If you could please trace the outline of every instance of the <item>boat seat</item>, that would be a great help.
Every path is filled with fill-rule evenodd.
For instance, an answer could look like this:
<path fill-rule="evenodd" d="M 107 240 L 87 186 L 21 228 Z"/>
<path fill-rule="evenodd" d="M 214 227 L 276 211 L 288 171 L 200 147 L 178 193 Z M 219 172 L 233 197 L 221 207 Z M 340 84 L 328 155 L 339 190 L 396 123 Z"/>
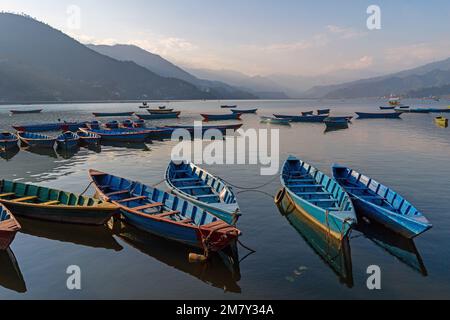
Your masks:
<path fill-rule="evenodd" d="M 311 185 L 306 184 L 304 185 L 301 184 L 297 185 L 289 185 L 290 188 L 314 188 L 312 187 L 317 188 L 322 188 L 325 186 L 316 184 L 309 184 Z"/>
<path fill-rule="evenodd" d="M 164 204 L 162 203 L 153 203 L 151 204 L 145 205 L 133 208 L 131 209 L 138 211 L 145 210 L 153 208 L 156 208 L 164 206 Z"/>
<path fill-rule="evenodd" d="M 140 196 L 131 198 L 129 198 L 115 201 L 118 203 L 125 203 L 141 200 L 147 199 L 147 196 Z"/>
<path fill-rule="evenodd" d="M 290 179 L 289 178 L 288 183 L 296 183 L 303 182 L 307 183 L 308 182 L 314 183 L 317 181 L 313 179 Z"/>
<path fill-rule="evenodd" d="M 332 194 L 328 192 L 303 192 L 299 193 L 295 193 L 298 195 L 301 196 L 315 196 L 313 195 L 322 196 L 332 196 Z"/>
<path fill-rule="evenodd" d="M 7 197 L 15 195 L 15 193 L 3 193 L 5 194 L 0 194 L 0 198 Z"/>
<path fill-rule="evenodd" d="M 202 181 L 201 179 L 197 178 L 181 178 L 179 179 L 173 179 L 172 182 L 191 182 Z"/>
<path fill-rule="evenodd" d="M 27 196 L 29 197 L 25 197 L 12 200 L 12 202 L 17 203 L 33 200 L 38 199 L 38 197 L 36 196 Z"/>
<path fill-rule="evenodd" d="M 368 190 L 368 188 L 366 187 L 345 187 L 346 189 L 353 190 Z"/>
<path fill-rule="evenodd" d="M 187 186 L 185 187 L 181 187 L 177 189 L 182 190 L 188 190 L 205 189 L 211 189 L 211 187 L 209 186 Z"/>
<path fill-rule="evenodd" d="M 178 211 L 171 211 L 173 212 L 168 212 L 161 214 L 155 215 L 155 217 L 162 218 L 164 218 L 180 214 L 180 212 Z"/>
<path fill-rule="evenodd" d="M 380 196 L 360 196 L 361 198 L 369 200 L 376 200 L 383 201 L 387 201 L 387 199 Z"/>
<path fill-rule="evenodd" d="M 114 192 L 106 194 L 104 194 L 108 197 L 111 197 L 112 196 L 125 194 L 131 192 L 128 190 L 123 190 Z"/>
<path fill-rule="evenodd" d="M 57 205 L 61 203 L 58 201 L 48 201 L 50 202 L 41 203 L 40 205 L 50 206 L 53 205 Z"/>
<path fill-rule="evenodd" d="M 310 199 L 308 200 L 312 203 L 338 203 L 338 200 L 334 199 Z"/>
<path fill-rule="evenodd" d="M 187 219 L 179 221 L 179 223 L 186 224 L 192 223 L 194 221 L 191 219 Z"/>
<path fill-rule="evenodd" d="M 213 194 L 209 195 L 202 195 L 194 196 L 198 199 L 213 198 L 217 198 L 220 196 Z"/>

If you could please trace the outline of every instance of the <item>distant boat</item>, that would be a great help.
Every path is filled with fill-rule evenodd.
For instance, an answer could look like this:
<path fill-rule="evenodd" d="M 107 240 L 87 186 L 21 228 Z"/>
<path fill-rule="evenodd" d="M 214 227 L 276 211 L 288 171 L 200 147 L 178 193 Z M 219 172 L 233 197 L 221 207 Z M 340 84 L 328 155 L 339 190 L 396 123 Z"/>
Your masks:
<path fill-rule="evenodd" d="M 450 108 L 430 108 L 430 113 L 450 113 Z"/>
<path fill-rule="evenodd" d="M 10 110 L 10 113 L 13 114 L 37 114 L 42 112 L 44 110 L 42 109 L 37 109 L 33 110 Z"/>
<path fill-rule="evenodd" d="M 171 126 L 168 128 L 177 129 L 183 129 L 188 131 L 192 133 L 197 129 L 202 129 L 202 133 L 203 133 L 209 130 L 218 130 L 222 132 L 226 132 L 227 130 L 231 130 L 235 131 L 239 129 L 244 125 L 242 124 L 234 124 L 230 125 L 216 125 L 206 126 L 202 125 L 201 127 L 191 126 Z"/>
<path fill-rule="evenodd" d="M 92 129 L 96 130 L 101 129 L 101 122 L 95 120 L 93 121 L 92 121 L 88 123 L 87 122 L 87 127 L 88 129 Z"/>
<path fill-rule="evenodd" d="M 86 133 L 93 133 L 99 135 L 103 141 L 127 142 L 144 142 L 147 138 L 148 134 L 144 131 L 134 131 L 126 129 L 122 129 L 100 130 L 92 130 L 82 129 L 80 130 Z"/>
<path fill-rule="evenodd" d="M 401 112 L 385 113 L 372 113 L 356 112 L 356 115 L 357 113 L 359 119 L 398 119 L 400 118 L 402 114 Z"/>
<path fill-rule="evenodd" d="M 92 114 L 96 117 L 129 117 L 135 114 L 135 112 L 116 112 L 114 113 L 94 113 Z"/>
<path fill-rule="evenodd" d="M 259 109 L 251 109 L 247 110 L 243 109 L 242 110 L 238 109 L 232 109 L 231 111 L 236 114 L 256 114 L 258 110 Z"/>
<path fill-rule="evenodd" d="M 436 117 L 435 119 L 435 123 L 439 126 L 443 128 L 447 128 L 448 126 L 448 119 L 444 117 L 440 116 L 441 117 Z"/>
<path fill-rule="evenodd" d="M 118 129 L 120 125 L 120 123 L 118 121 L 114 120 L 115 121 L 111 121 L 105 124 L 105 127 L 109 129 Z"/>
<path fill-rule="evenodd" d="M 320 110 L 317 110 L 317 115 L 329 115 L 331 111 L 330 109 L 324 109 Z"/>
<path fill-rule="evenodd" d="M 275 117 L 281 119 L 287 119 L 291 121 L 291 122 L 295 122 L 314 123 L 323 123 L 326 118 L 329 117 L 326 115 L 314 116 L 300 116 L 284 115 L 280 115 L 274 114 Z"/>
<path fill-rule="evenodd" d="M 356 209 L 363 215 L 383 225 L 387 228 L 409 239 L 416 237 L 430 229 L 432 226 L 426 218 L 409 202 L 393 190 L 358 172 L 349 168 L 335 164 L 333 167 L 333 176 L 339 183 L 351 196 Z"/>
<path fill-rule="evenodd" d="M 173 113 L 174 111 L 174 109 L 161 109 L 157 108 L 159 109 L 148 109 L 147 111 L 151 114 L 162 114 Z"/>
<path fill-rule="evenodd" d="M 141 106 L 138 107 L 141 109 L 148 109 L 149 107 L 148 103 L 147 102 L 143 102 Z"/>
<path fill-rule="evenodd" d="M 125 128 L 133 128 L 134 126 L 134 121 L 130 119 L 129 119 L 122 121 L 122 126 Z"/>
<path fill-rule="evenodd" d="M 139 120 L 135 120 L 133 126 L 136 128 L 141 128 L 145 127 L 145 121 L 141 119 L 137 119 Z"/>
<path fill-rule="evenodd" d="M 393 106 L 397 107 L 401 105 L 401 99 L 397 97 L 392 97 L 391 99 L 390 97 L 389 103 L 392 107 Z"/>
<path fill-rule="evenodd" d="M 206 252 L 217 252 L 235 244 L 241 233 L 238 229 L 228 224 L 206 211 L 183 199 L 141 183 L 94 170 L 89 171 L 95 189 L 102 200 L 109 201 L 118 206 L 125 221 L 143 231 L 190 246 L 202 249 Z"/>
<path fill-rule="evenodd" d="M 136 114 L 137 117 L 142 120 L 155 120 L 172 119 L 180 118 L 179 117 L 181 113 L 181 112 L 170 112 L 172 113 L 153 114 Z"/>
<path fill-rule="evenodd" d="M 427 114 L 432 112 L 432 109 L 430 108 L 413 108 L 403 109 L 397 108 L 396 111 L 402 113 L 414 113 Z"/>
<path fill-rule="evenodd" d="M 17 148 L 19 139 L 18 136 L 12 133 L 6 132 L 1 132 L 0 135 L 0 151 L 5 151 L 10 150 L 14 148 Z"/>
<path fill-rule="evenodd" d="M 326 124 L 327 128 L 340 128 L 345 129 L 349 127 L 349 122 L 348 118 L 333 118 L 329 117 L 325 119 L 324 122 Z"/>
<path fill-rule="evenodd" d="M 166 171 L 166 182 L 170 190 L 178 196 L 204 209 L 224 221 L 235 226 L 240 216 L 240 211 L 236 196 L 230 187 L 223 181 L 219 178 L 215 177 L 206 171 L 191 163 L 183 162 L 177 164 L 171 161 Z"/>
<path fill-rule="evenodd" d="M 100 144 L 101 136 L 92 132 L 80 131 L 76 132 L 80 139 L 80 143 L 86 145 L 91 146 L 95 146 Z"/>
<path fill-rule="evenodd" d="M 205 119 L 203 120 L 207 122 L 209 121 L 213 121 L 232 120 L 241 120 L 242 113 L 233 113 L 231 114 L 225 114 L 221 115 L 217 114 L 211 115 L 213 114 L 201 114 L 201 116 Z"/>
<path fill-rule="evenodd" d="M 239 106 L 235 105 L 222 105 L 221 108 L 224 109 L 235 109 Z"/>
<path fill-rule="evenodd" d="M 37 132 L 60 131 L 77 131 L 79 128 L 86 127 L 87 122 L 60 122 L 56 123 L 44 123 L 40 124 L 20 125 L 14 125 L 13 127 L 16 131 L 33 132 Z"/>
<path fill-rule="evenodd" d="M 338 240 L 343 240 L 357 222 L 356 216 L 353 205 L 349 196 L 339 185 L 336 181 L 327 176 L 310 165 L 291 155 L 284 164 L 282 170 L 281 177 L 281 181 L 283 188 L 274 199 L 277 204 L 287 201 L 291 202 L 292 209 L 306 215 L 310 221 L 330 236 Z"/>
<path fill-rule="evenodd" d="M 10 211 L 4 205 L 0 203 L 0 251 L 7 250 L 14 239 L 18 231 L 22 228 Z M 0 199 L 6 195 L 1 193 Z"/>
<path fill-rule="evenodd" d="M 18 136 L 22 143 L 23 143 L 28 146 L 38 148 L 48 148 L 53 149 L 54 146 L 56 141 L 56 138 L 36 133 L 26 132 L 18 132 Z"/>
<path fill-rule="evenodd" d="M 302 115 L 305 116 L 312 116 L 314 113 L 314 111 L 309 111 L 307 112 L 302 112 Z"/>
<path fill-rule="evenodd" d="M 397 107 L 394 106 L 391 106 L 387 107 L 380 106 L 380 110 L 393 110 Z"/>
<path fill-rule="evenodd" d="M 108 221 L 117 210 L 117 206 L 92 198 L 74 194 L 41 186 L 21 183 L 17 182 L 2 180 L 0 184 L 0 192 L 2 195 L 0 202 L 10 210 L 17 216 L 22 216 L 42 220 L 64 223 L 84 224 L 93 225 L 102 225 Z"/>
<path fill-rule="evenodd" d="M 261 117 L 261 123 L 271 124 L 284 125 L 290 126 L 291 124 L 291 120 L 289 119 L 284 119 L 272 117 Z"/>
<path fill-rule="evenodd" d="M 62 134 L 56 138 L 56 140 L 58 148 L 68 150 L 74 149 L 78 146 L 80 138 L 77 134 L 67 131 Z"/>

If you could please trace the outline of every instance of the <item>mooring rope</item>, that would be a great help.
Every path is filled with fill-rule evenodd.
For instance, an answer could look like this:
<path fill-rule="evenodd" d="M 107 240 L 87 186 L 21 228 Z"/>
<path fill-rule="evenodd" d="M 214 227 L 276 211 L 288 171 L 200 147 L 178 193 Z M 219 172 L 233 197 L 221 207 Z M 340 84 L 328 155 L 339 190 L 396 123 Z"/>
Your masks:
<path fill-rule="evenodd" d="M 87 192 L 94 182 L 95 181 L 91 181 L 84 191 L 80 194 L 80 196 L 84 196 L 86 192 Z"/>
<path fill-rule="evenodd" d="M 261 189 L 269 185 L 275 181 L 280 177 L 276 176 L 274 178 L 267 182 L 262 185 L 254 187 L 246 187 L 240 186 L 233 184 L 226 180 L 220 177 L 217 177 L 221 180 L 230 186 L 240 190 L 246 190 L 248 191 Z"/>

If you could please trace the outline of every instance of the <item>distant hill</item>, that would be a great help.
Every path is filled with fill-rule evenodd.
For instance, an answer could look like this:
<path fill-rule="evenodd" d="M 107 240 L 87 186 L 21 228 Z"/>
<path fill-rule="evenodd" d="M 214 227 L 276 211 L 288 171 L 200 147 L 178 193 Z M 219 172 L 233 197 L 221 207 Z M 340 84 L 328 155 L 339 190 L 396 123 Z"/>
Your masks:
<path fill-rule="evenodd" d="M 351 98 L 387 96 L 392 94 L 399 95 L 407 95 L 413 92 L 416 96 L 422 89 L 429 88 L 440 88 L 443 90 L 441 94 L 450 94 L 450 92 L 445 91 L 446 86 L 450 84 L 450 59 L 436 62 L 412 69 L 385 76 L 372 78 L 350 82 L 337 85 L 315 87 L 305 92 L 304 96 L 311 98 Z"/>
<path fill-rule="evenodd" d="M 7 102 L 48 101 L 120 100 L 143 99 L 203 99 L 218 98 L 213 93 L 200 90 L 194 85 L 182 80 L 171 78 L 162 77 L 132 62 L 119 61 L 100 54 L 90 49 L 61 32 L 47 25 L 25 16 L 6 13 L 0 13 L 0 101 Z"/>
<path fill-rule="evenodd" d="M 256 99 L 258 96 L 227 84 L 219 81 L 200 79 L 191 74 L 160 56 L 133 45 L 114 45 L 110 46 L 106 45 L 95 45 L 89 44 L 87 47 L 109 57 L 122 61 L 131 61 L 161 76 L 179 79 L 193 84 L 202 91 L 207 92 L 216 96 L 221 99 Z"/>

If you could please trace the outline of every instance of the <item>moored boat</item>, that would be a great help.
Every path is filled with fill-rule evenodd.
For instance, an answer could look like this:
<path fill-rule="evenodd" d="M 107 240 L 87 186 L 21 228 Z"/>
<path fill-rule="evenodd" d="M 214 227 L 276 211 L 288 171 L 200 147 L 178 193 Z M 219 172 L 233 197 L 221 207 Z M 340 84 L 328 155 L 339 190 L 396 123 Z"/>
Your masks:
<path fill-rule="evenodd" d="M 284 115 L 280 115 L 274 114 L 275 117 L 281 119 L 288 119 L 292 122 L 296 122 L 315 123 L 323 123 L 323 121 L 329 116 L 325 115 L 315 116 L 316 115 L 310 116 L 300 116 Z"/>
<path fill-rule="evenodd" d="M 48 136 L 41 134 L 29 132 L 18 132 L 18 136 L 21 142 L 26 145 L 31 147 L 40 148 L 53 148 L 55 144 L 56 140 L 56 138 Z"/>
<path fill-rule="evenodd" d="M 342 118 L 337 118 L 329 117 L 325 119 L 324 122 L 326 124 L 327 128 L 348 128 L 349 126 L 349 119 L 344 117 Z"/>
<path fill-rule="evenodd" d="M 399 119 L 403 113 L 399 112 L 379 113 L 370 113 L 360 112 L 356 112 L 356 115 L 357 113 L 359 119 Z"/>
<path fill-rule="evenodd" d="M 126 222 L 142 230 L 164 238 L 182 243 L 186 245 L 203 249 L 206 253 L 219 251 L 235 243 L 241 234 L 239 230 L 223 221 L 206 211 L 185 200 L 141 183 L 94 170 L 89 170 L 90 175 L 99 196 L 106 201 L 110 201 L 119 207 Z"/>
<path fill-rule="evenodd" d="M 330 109 L 320 109 L 322 110 L 317 110 L 317 115 L 329 115 L 331 111 Z"/>
<path fill-rule="evenodd" d="M 339 240 L 343 240 L 357 222 L 355 211 L 349 196 L 338 182 L 327 176 L 310 165 L 302 161 L 295 157 L 290 156 L 284 164 L 281 175 L 281 181 L 283 188 L 276 197 L 275 202 L 279 204 L 286 199 L 291 203 L 293 210 L 297 210 L 304 215 L 314 224 L 334 238 Z"/>
<path fill-rule="evenodd" d="M 135 120 L 133 124 L 134 127 L 137 128 L 141 128 L 145 127 L 145 121 L 141 119 L 137 119 L 139 120 Z"/>
<path fill-rule="evenodd" d="M 235 109 L 239 106 L 235 105 L 222 105 L 221 108 L 224 109 Z"/>
<path fill-rule="evenodd" d="M 305 116 L 310 116 L 314 115 L 314 111 L 308 111 L 306 112 L 302 112 L 302 115 Z"/>
<path fill-rule="evenodd" d="M 23 114 L 37 114 L 42 112 L 44 110 L 42 109 L 36 109 L 34 110 L 10 110 L 10 113 L 14 115 Z"/>
<path fill-rule="evenodd" d="M 96 117 L 129 117 L 135 114 L 135 112 L 112 112 L 110 113 L 94 113 L 92 114 Z"/>
<path fill-rule="evenodd" d="M 290 126 L 291 124 L 291 120 L 289 119 L 284 119 L 272 117 L 261 117 L 261 123 L 273 124 L 282 125 L 286 125 Z"/>
<path fill-rule="evenodd" d="M 430 108 L 412 108 L 402 109 L 398 108 L 397 107 L 396 112 L 405 113 L 414 113 L 427 114 L 432 112 L 432 109 Z"/>
<path fill-rule="evenodd" d="M 439 126 L 445 128 L 449 127 L 448 126 L 448 119 L 442 116 L 438 117 L 435 118 L 435 123 Z"/>
<path fill-rule="evenodd" d="M 179 118 L 179 117 L 181 114 L 181 112 L 169 112 L 171 113 L 153 114 L 136 114 L 137 117 L 142 120 L 157 120 L 170 119 L 174 119 Z"/>
<path fill-rule="evenodd" d="M 210 121 L 215 121 L 234 120 L 241 120 L 242 113 L 232 113 L 230 114 L 201 114 L 201 116 L 205 119 L 203 120 L 207 122 Z"/>
<path fill-rule="evenodd" d="M 215 216 L 231 225 L 235 225 L 240 217 L 240 210 L 236 196 L 230 187 L 221 179 L 212 175 L 203 169 L 197 166 L 192 163 L 182 162 L 178 164 L 172 161 L 169 165 L 166 171 L 166 183 L 171 191 L 178 196 L 204 209 Z"/>
<path fill-rule="evenodd" d="M 88 123 L 87 122 L 87 127 L 88 129 L 92 129 L 96 130 L 101 129 L 101 122 L 95 120 L 93 121 L 92 121 Z"/>
<path fill-rule="evenodd" d="M 358 172 L 349 168 L 335 164 L 333 167 L 333 176 L 345 190 L 349 193 L 358 212 L 370 220 L 371 219 L 383 225 L 387 228 L 407 238 L 414 238 L 432 228 L 432 226 L 422 213 L 416 209 L 413 205 L 393 190 Z"/>
<path fill-rule="evenodd" d="M 397 108 L 394 106 L 390 106 L 386 107 L 380 106 L 380 108 L 379 106 L 380 110 L 394 110 Z"/>
<path fill-rule="evenodd" d="M 82 129 L 80 130 L 86 133 L 93 133 L 100 136 L 103 142 L 104 141 L 129 142 L 144 142 L 148 136 L 147 132 L 139 130 L 122 129 L 100 130 L 92 130 Z"/>
<path fill-rule="evenodd" d="M 5 151 L 17 148 L 19 139 L 18 136 L 12 133 L 6 132 L 0 132 L 0 151 Z"/>
<path fill-rule="evenodd" d="M 79 130 L 77 133 L 80 139 L 80 143 L 86 145 L 91 146 L 95 146 L 100 144 L 101 137 L 99 135 L 92 132 L 87 131 L 83 131 Z"/>
<path fill-rule="evenodd" d="M 130 119 L 129 119 L 122 121 L 122 126 L 125 128 L 133 128 L 134 126 L 134 121 Z"/>
<path fill-rule="evenodd" d="M 22 125 L 14 125 L 13 127 L 16 131 L 29 132 L 37 132 L 60 131 L 77 131 L 79 128 L 86 127 L 87 122 L 60 122 L 56 123 L 44 123 L 40 124 Z"/>
<path fill-rule="evenodd" d="M 174 112 L 174 109 L 161 109 L 157 108 L 159 109 L 148 109 L 147 111 L 151 114 L 165 114 Z"/>
<path fill-rule="evenodd" d="M 10 211 L 4 206 L 0 202 L 0 251 L 7 250 L 14 239 L 17 232 L 21 229 L 20 225 Z"/>
<path fill-rule="evenodd" d="M 249 110 L 241 109 L 231 109 L 232 112 L 236 114 L 256 114 L 258 110 L 259 109 L 247 109 Z"/>
<path fill-rule="evenodd" d="M 22 216 L 36 219 L 56 222 L 93 225 L 101 225 L 107 222 L 117 210 L 116 206 L 93 198 L 77 195 L 72 193 L 24 183 L 0 180 L 0 202 L 17 216 Z"/>
<path fill-rule="evenodd" d="M 105 127 L 109 129 L 118 129 L 120 127 L 120 123 L 118 121 L 114 120 L 115 121 L 111 121 L 105 124 Z"/>
<path fill-rule="evenodd" d="M 80 137 L 76 134 L 72 132 L 68 131 L 62 134 L 56 138 L 56 140 L 58 148 L 63 149 L 69 150 L 78 147 Z"/>
<path fill-rule="evenodd" d="M 194 134 L 195 130 L 201 130 L 203 134 L 204 133 L 209 130 L 218 130 L 224 133 L 229 130 L 236 131 L 240 129 L 243 125 L 244 124 L 234 124 L 230 125 L 216 125 L 204 126 L 206 125 L 198 126 L 193 126 L 185 125 L 187 126 L 180 125 L 167 127 L 165 128 L 180 129 L 184 129 Z"/>

